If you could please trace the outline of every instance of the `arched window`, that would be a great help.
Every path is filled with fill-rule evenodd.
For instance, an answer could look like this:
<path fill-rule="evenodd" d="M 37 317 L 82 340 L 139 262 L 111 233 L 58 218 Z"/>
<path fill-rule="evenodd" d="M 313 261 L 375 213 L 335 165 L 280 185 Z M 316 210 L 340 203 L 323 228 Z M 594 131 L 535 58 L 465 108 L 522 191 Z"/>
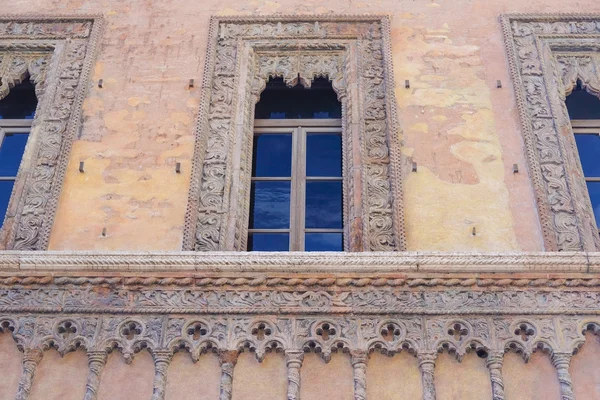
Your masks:
<path fill-rule="evenodd" d="M 299 85 L 289 89 L 281 79 L 270 79 L 255 110 L 255 126 L 253 148 L 251 196 L 248 247 L 248 251 L 343 251 L 343 219 L 341 106 L 329 80 L 322 78 L 313 80 L 310 90 Z"/>
<path fill-rule="evenodd" d="M 0 101 L 0 221 L 4 221 L 16 178 L 26 146 L 37 105 L 37 100 L 34 87 L 30 80 L 25 81 L 11 89 L 9 94 Z"/>
<path fill-rule="evenodd" d="M 600 99 L 589 93 L 579 84 L 567 98 L 566 102 L 570 117 L 581 163 L 593 209 L 596 220 L 597 226 L 600 226 Z"/>

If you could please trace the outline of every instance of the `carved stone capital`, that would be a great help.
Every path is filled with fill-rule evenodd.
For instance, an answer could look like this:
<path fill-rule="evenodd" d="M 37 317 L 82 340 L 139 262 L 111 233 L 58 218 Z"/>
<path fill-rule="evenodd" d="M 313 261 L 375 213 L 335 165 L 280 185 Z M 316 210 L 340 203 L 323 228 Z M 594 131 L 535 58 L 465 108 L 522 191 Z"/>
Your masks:
<path fill-rule="evenodd" d="M 288 380 L 287 397 L 288 400 L 299 400 L 300 396 L 300 390 L 301 380 L 300 369 L 302 365 L 304 357 L 304 352 L 301 350 L 286 350 L 285 353 L 286 359 Z"/>
<path fill-rule="evenodd" d="M 37 367 L 43 357 L 43 353 L 41 349 L 37 348 L 26 348 L 24 351 L 24 355 L 22 361 L 22 373 L 19 382 L 17 391 L 16 400 L 28 400 L 30 395 L 31 390 Z"/>
<path fill-rule="evenodd" d="M 366 371 L 368 359 L 368 353 L 365 351 L 355 351 L 357 350 L 351 352 L 351 360 L 353 367 L 354 391 L 354 400 L 366 400 Z"/>
<path fill-rule="evenodd" d="M 559 382 L 561 390 L 561 400 L 574 400 L 575 396 L 573 390 L 573 384 L 570 376 L 569 369 L 572 354 L 567 352 L 552 352 L 551 356 L 551 360 L 557 371 L 558 375 Z"/>
<path fill-rule="evenodd" d="M 173 352 L 168 350 L 160 350 L 156 351 L 153 351 L 152 354 L 154 360 L 155 368 L 155 375 L 153 387 L 153 391 L 152 400 L 163 400 L 165 397 L 166 386 L 167 380 L 167 371 L 170 364 L 173 356 Z"/>
<path fill-rule="evenodd" d="M 233 378 L 233 371 L 238 359 L 239 353 L 236 351 L 223 351 L 219 353 L 219 359 L 221 367 L 220 394 L 219 400 L 232 400 Z"/>
<path fill-rule="evenodd" d="M 494 351 L 489 353 L 486 359 L 486 365 L 489 371 L 492 389 L 492 400 L 505 400 L 504 389 L 504 385 L 503 380 L 502 371 L 504 352 L 502 351 Z"/>
<path fill-rule="evenodd" d="M 418 364 L 421 371 L 423 392 L 423 400 L 436 400 L 436 395 L 434 379 L 434 374 L 435 364 L 437 357 L 437 351 L 422 351 L 417 353 Z"/>
<path fill-rule="evenodd" d="M 102 371 L 106 363 L 108 355 L 106 351 L 87 351 L 88 358 L 88 362 L 89 370 L 86 385 L 86 392 L 84 396 L 84 400 L 96 400 L 99 387 L 100 383 L 100 379 Z"/>

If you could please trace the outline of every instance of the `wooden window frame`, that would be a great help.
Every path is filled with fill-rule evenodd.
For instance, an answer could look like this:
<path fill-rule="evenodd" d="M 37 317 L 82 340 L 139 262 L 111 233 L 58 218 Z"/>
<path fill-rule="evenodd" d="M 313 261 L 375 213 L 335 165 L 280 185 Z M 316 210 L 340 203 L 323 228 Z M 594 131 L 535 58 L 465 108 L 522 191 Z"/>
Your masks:
<path fill-rule="evenodd" d="M 591 120 L 573 120 L 571 121 L 573 133 L 575 135 L 595 135 L 600 136 L 600 120 L 594 119 L 595 120 L 589 119 Z M 600 182 L 600 176 L 596 177 L 589 177 L 584 175 L 585 181 L 588 182 Z"/>
<path fill-rule="evenodd" d="M 252 177 L 250 181 L 290 181 L 290 229 L 266 229 L 256 228 L 248 229 L 248 234 L 257 233 L 289 233 L 289 251 L 305 251 L 305 233 L 339 233 L 344 234 L 345 218 L 342 214 L 342 228 L 337 229 L 305 228 L 306 199 L 306 181 L 331 181 L 343 182 L 343 177 L 306 177 L 306 142 L 308 133 L 329 133 L 339 135 L 343 141 L 342 123 L 341 119 L 283 119 L 279 120 L 259 119 L 254 122 L 254 136 L 265 134 L 279 134 L 284 133 L 292 135 L 292 146 L 291 177 Z M 342 196 L 346 193 L 342 187 Z"/>

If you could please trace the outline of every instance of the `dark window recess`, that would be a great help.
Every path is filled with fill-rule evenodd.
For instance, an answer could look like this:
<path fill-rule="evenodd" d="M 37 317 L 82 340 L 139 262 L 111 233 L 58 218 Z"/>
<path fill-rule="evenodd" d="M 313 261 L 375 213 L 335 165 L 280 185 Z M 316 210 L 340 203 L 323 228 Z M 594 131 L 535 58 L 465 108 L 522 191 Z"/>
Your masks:
<path fill-rule="evenodd" d="M 34 117 L 37 105 L 37 100 L 33 84 L 27 79 L 20 84 L 12 88 L 7 96 L 0 101 L 0 119 L 33 119 Z"/>
<path fill-rule="evenodd" d="M 569 114 L 570 120 L 600 119 L 600 99 L 583 89 L 580 82 L 578 82 L 577 86 L 567 98 L 566 103 Z"/>
<path fill-rule="evenodd" d="M 341 118 L 341 104 L 332 88 L 331 82 L 325 78 L 318 78 L 313 81 L 310 89 L 306 89 L 300 83 L 292 88 L 287 87 L 282 78 L 274 78 L 270 79 L 260 97 L 260 101 L 256 104 L 255 115 L 255 119 L 337 119 Z"/>

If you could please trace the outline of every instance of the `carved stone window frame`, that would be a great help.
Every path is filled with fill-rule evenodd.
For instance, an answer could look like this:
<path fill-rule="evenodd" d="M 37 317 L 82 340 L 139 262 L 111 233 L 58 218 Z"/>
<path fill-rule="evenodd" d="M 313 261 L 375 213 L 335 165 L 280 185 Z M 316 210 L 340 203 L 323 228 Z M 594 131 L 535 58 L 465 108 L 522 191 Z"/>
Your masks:
<path fill-rule="evenodd" d="M 600 239 L 578 154 L 565 101 L 579 79 L 587 91 L 598 96 L 600 92 L 600 14 L 592 15 L 586 14 L 527 15 L 515 14 L 501 17 L 508 57 L 520 116 L 528 163 L 534 187 L 546 251 L 599 251 Z"/>
<path fill-rule="evenodd" d="M 81 128 L 83 99 L 89 87 L 89 78 L 103 22 L 102 17 L 94 15 L 61 15 L 41 16 L 0 14 L 0 99 L 6 96 L 11 88 L 28 78 L 34 83 L 38 102 L 36 113 L 0 235 L 0 247 L 4 249 L 27 250 L 46 250 L 73 141 Z"/>
<path fill-rule="evenodd" d="M 231 250 L 246 251 L 254 107 L 269 77 L 282 77 L 289 86 L 299 83 L 308 88 L 315 77 L 329 77 L 342 105 L 344 213 L 344 250 L 349 251 L 388 251 L 405 249 L 404 220 L 403 216 L 400 141 L 394 92 L 389 17 L 379 15 L 344 16 L 317 15 L 313 16 L 244 17 L 213 17 L 211 21 L 192 171 L 192 179 L 186 216 L 183 249 L 201 251 Z"/>

